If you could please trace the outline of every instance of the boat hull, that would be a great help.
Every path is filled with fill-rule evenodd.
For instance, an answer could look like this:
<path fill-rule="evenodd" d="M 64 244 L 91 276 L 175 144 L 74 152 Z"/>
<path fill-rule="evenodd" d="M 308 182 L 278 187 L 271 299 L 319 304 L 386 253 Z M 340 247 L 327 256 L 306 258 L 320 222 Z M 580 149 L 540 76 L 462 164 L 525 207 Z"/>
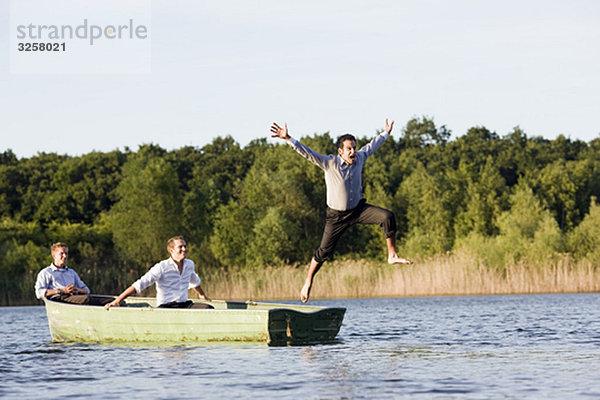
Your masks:
<path fill-rule="evenodd" d="M 45 299 L 45 303 L 51 336 L 54 341 L 87 342 L 189 342 L 240 341 L 263 342 L 272 345 L 301 344 L 334 340 L 341 326 L 345 309 L 268 303 L 217 301 L 209 302 L 215 309 L 190 309 L 154 308 L 155 300 L 150 298 L 130 298 L 120 307 L 114 307 L 107 311 L 103 307 L 63 303 Z"/>

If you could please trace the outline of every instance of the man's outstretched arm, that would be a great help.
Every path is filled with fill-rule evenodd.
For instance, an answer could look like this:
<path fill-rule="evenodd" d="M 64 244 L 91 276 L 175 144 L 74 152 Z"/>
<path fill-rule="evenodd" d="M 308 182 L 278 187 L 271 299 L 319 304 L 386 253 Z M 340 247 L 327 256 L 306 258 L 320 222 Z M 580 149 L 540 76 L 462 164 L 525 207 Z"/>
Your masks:
<path fill-rule="evenodd" d="M 291 137 L 288 132 L 287 123 L 285 123 L 282 129 L 278 124 L 274 122 L 271 127 L 272 137 L 277 137 L 286 140 L 289 145 L 299 154 L 317 166 L 325 170 L 330 159 L 330 156 L 323 155 L 306 146 L 297 140 Z"/>
<path fill-rule="evenodd" d="M 388 138 L 393 128 L 394 121 L 388 122 L 388 119 L 386 117 L 385 124 L 385 128 L 384 132 L 380 134 L 375 137 L 368 143 L 362 147 L 359 151 L 364 154 L 368 157 L 374 153 Z"/>

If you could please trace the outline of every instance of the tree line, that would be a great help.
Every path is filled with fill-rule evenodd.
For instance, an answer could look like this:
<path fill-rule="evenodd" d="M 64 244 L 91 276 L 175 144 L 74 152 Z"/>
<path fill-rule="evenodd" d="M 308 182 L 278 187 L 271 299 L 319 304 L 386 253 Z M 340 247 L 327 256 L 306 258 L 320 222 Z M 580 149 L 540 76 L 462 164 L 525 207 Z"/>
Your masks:
<path fill-rule="evenodd" d="M 149 143 L 133 151 L 92 152 L 78 157 L 46 153 L 19 159 L 9 149 L 0 154 L 0 304 L 34 303 L 33 286 L 38 270 L 50 264 L 49 245 L 60 240 L 70 244 L 70 262 L 94 292 L 118 293 L 155 262 L 166 257 L 165 242 L 169 237 L 183 233 L 190 245 L 190 258 L 195 260 L 201 272 L 253 267 L 298 265 L 308 262 L 321 237 L 325 212 L 325 185 L 322 171 L 293 152 L 287 145 L 258 139 L 243 147 L 228 135 L 200 148 L 189 146 L 170 151 Z M 364 197 L 371 203 L 393 210 L 397 218 L 400 255 L 417 259 L 465 247 L 475 254 L 490 268 L 502 269 L 514 262 L 543 259 L 567 254 L 575 259 L 600 260 L 600 211 L 595 203 L 600 193 L 600 138 L 585 142 L 560 136 L 553 140 L 528 136 L 518 126 L 503 137 L 483 127 L 474 127 L 454 140 L 446 126 L 437 127 L 431 117 L 412 118 L 401 130 L 396 131 L 366 163 L 363 175 Z M 335 257 L 385 259 L 385 250 L 379 226 L 356 226 L 350 229 L 338 246 Z M 303 143 L 323 154 L 336 154 L 335 138 L 326 133 L 300 138 Z M 357 148 L 369 142 L 374 134 L 358 138 Z"/>

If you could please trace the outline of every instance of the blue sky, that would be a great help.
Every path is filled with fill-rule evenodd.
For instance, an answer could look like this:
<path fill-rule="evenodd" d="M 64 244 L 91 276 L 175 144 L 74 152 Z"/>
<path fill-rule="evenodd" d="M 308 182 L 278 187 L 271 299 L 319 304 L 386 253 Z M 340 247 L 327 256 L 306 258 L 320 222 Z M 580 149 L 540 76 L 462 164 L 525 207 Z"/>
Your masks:
<path fill-rule="evenodd" d="M 242 146 L 254 138 L 268 137 L 271 121 L 287 122 L 292 135 L 298 137 L 329 131 L 334 136 L 347 132 L 368 137 L 383 127 L 385 118 L 394 118 L 396 136 L 411 117 L 426 115 L 452 130 L 454 137 L 462 135 L 472 126 L 484 126 L 502 136 L 518 125 L 530 136 L 541 136 L 552 139 L 560 134 L 589 142 L 600 134 L 600 2 L 595 0 L 551 1 L 524 0 L 488 1 L 463 0 L 387 1 L 291 1 L 287 0 L 243 1 L 151 0 L 151 74 L 11 74 L 9 64 L 9 40 L 0 41 L 0 116 L 2 137 L 0 152 L 10 148 L 20 157 L 29 157 L 41 151 L 75 155 L 154 143 L 168 149 L 189 145 L 202 147 L 218 136 L 232 135 Z M 0 32 L 9 33 L 9 0 L 0 0 Z"/>

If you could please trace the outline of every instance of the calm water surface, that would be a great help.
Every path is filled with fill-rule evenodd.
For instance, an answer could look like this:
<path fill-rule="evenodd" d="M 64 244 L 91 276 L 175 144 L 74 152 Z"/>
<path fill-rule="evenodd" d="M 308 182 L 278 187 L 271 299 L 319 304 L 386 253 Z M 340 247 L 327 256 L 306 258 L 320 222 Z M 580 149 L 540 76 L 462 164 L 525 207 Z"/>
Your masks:
<path fill-rule="evenodd" d="M 227 398 L 330 399 L 356 398 L 477 399 L 497 398 L 538 399 L 600 398 L 600 294 L 365 299 L 312 301 L 318 305 L 347 307 L 347 313 L 337 343 L 294 347 L 269 347 L 258 344 L 159 346 L 111 346 L 96 344 L 52 344 L 43 307 L 0 307 L 1 360 L 0 365 L 0 397 L 19 399 L 58 398 L 64 396 L 82 396 L 94 398 L 163 399 Z"/>

